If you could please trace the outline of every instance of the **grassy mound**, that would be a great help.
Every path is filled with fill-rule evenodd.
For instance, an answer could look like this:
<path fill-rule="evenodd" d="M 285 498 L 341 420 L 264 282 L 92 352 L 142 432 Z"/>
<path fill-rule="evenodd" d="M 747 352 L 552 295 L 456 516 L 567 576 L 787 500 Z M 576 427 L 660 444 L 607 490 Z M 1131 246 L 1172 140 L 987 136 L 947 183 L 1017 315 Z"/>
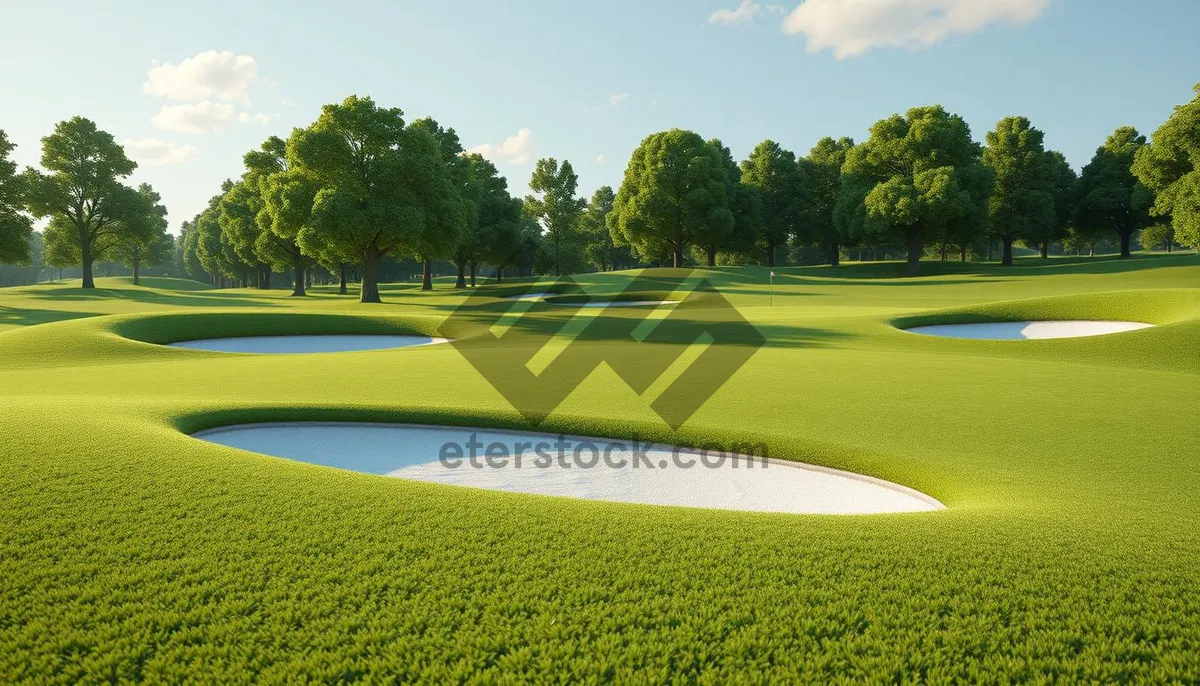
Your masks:
<path fill-rule="evenodd" d="M 769 339 L 766 345 L 675 434 L 648 407 L 674 369 L 642 398 L 602 365 L 548 419 L 541 430 L 690 442 L 763 440 L 772 454 L 869 474 L 917 488 L 948 505 L 937 513 L 841 517 L 722 512 L 567 500 L 387 479 L 255 455 L 191 439 L 184 432 L 232 422 L 291 419 L 412 421 L 528 428 L 517 414 L 450 345 L 317 356 L 224 355 L 154 346 L 181 336 L 325 331 L 344 325 L 374 331 L 432 333 L 465 297 L 449 288 L 390 290 L 378 307 L 323 292 L 303 299 L 246 290 L 187 291 L 108 284 L 94 294 L 56 285 L 0 290 L 0 553 L 0 675 L 1 682 L 196 681 L 648 681 L 1195 681 L 1200 678 L 1200 428 L 1193 411 L 1200 394 L 1200 257 L 1181 255 L 1124 262 L 1055 260 L 1005 270 L 971 265 L 916 279 L 893 278 L 887 265 L 778 269 L 771 294 L 765 269 L 723 268 L 699 271 Z M 940 339 L 906 334 L 895 326 L 981 318 L 1133 318 L 1159 327 L 1109 337 L 1019 342 Z M 631 274 L 586 276 L 588 288 L 620 290 Z M 537 319 L 572 316 L 549 307 Z"/>

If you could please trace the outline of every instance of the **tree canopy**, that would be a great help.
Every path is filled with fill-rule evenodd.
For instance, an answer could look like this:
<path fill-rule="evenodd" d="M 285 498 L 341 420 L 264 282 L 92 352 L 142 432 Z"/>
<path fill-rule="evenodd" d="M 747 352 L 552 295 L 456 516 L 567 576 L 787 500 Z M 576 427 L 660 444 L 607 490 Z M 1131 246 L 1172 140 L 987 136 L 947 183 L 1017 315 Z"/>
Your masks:
<path fill-rule="evenodd" d="M 939 105 L 911 109 L 903 116 L 896 114 L 871 126 L 869 139 L 848 151 L 844 170 L 846 174 L 835 211 L 835 219 L 840 229 L 861 240 L 904 243 L 908 252 L 908 274 L 919 274 L 919 263 L 927 241 L 942 238 L 955 221 L 981 215 L 980 207 L 984 199 L 975 195 L 987 173 L 980 171 L 980 146 L 972 140 L 969 127 L 961 117 L 947 112 Z"/>
<path fill-rule="evenodd" d="M 350 96 L 341 103 L 326 105 L 317 121 L 309 128 L 295 130 L 288 142 L 288 154 L 293 167 L 314 179 L 319 189 L 314 197 L 310 219 L 298 230 L 297 241 L 306 254 L 332 264 L 352 255 L 361 265 L 361 302 L 379 302 L 378 278 L 380 258 L 389 254 L 416 254 L 439 241 L 434 234 L 441 230 L 456 233 L 464 220 L 458 196 L 445 167 L 439 143 L 424 127 L 405 127 L 401 109 L 379 107 L 368 97 Z"/>
<path fill-rule="evenodd" d="M 756 191 L 761 207 L 761 224 L 758 234 L 758 244 L 764 255 L 767 266 L 775 266 L 775 254 L 778 247 L 787 243 L 790 236 L 800 236 L 809 195 L 805 171 L 797 161 L 794 152 L 782 148 L 776 141 L 766 140 L 757 145 L 748 158 L 740 164 L 741 182 Z"/>
<path fill-rule="evenodd" d="M 62 218 L 74 229 L 73 233 L 58 229 L 54 234 L 57 241 L 73 241 L 83 268 L 82 288 L 94 288 L 93 263 L 120 240 L 122 235 L 140 226 L 139 222 L 126 220 L 138 211 L 141 201 L 138 192 L 120 182 L 137 168 L 112 135 L 97 128 L 94 122 L 78 116 L 57 124 L 53 133 L 42 139 L 43 149 L 41 164 L 45 171 L 27 170 L 24 175 L 29 209 L 37 217 Z"/>
<path fill-rule="evenodd" d="M 568 160 L 563 160 L 561 164 L 553 157 L 538 160 L 529 185 L 530 189 L 541 196 L 531 195 L 525 199 L 525 211 L 542 225 L 545 231 L 546 245 L 555 275 L 576 271 L 582 266 L 582 247 L 578 233 L 580 219 L 586 206 L 586 200 L 577 196 L 578 177 Z"/>
<path fill-rule="evenodd" d="M 140 269 L 144 266 L 155 266 L 167 262 L 172 255 L 174 247 L 173 239 L 167 232 L 167 209 L 161 202 L 161 196 L 149 184 L 141 183 L 137 190 L 140 200 L 138 209 L 123 221 L 137 223 L 120 232 L 110 254 L 133 270 L 133 285 L 140 285 Z"/>
<path fill-rule="evenodd" d="M 1003 243 L 1002 265 L 1012 266 L 1013 262 L 1012 246 L 1017 239 L 1039 242 L 1044 237 L 1052 235 L 1056 226 L 1055 199 L 1056 171 L 1052 165 L 1052 160 L 1044 148 L 1044 134 L 1024 117 L 1006 117 L 998 122 L 995 129 L 986 134 L 986 144 L 982 153 L 983 163 L 994 173 L 994 187 L 987 202 L 989 231 Z"/>
<path fill-rule="evenodd" d="M 1146 139 L 1132 127 L 1125 126 L 1117 129 L 1096 152 L 1089 164 L 1085 166 L 1080 177 L 1079 204 L 1077 208 L 1077 221 L 1086 232 L 1114 231 L 1120 239 L 1120 257 L 1127 258 L 1131 253 L 1131 240 L 1134 233 L 1151 224 L 1150 209 L 1154 199 L 1149 189 L 1136 179 L 1131 168 L 1138 153 L 1146 144 Z"/>
<path fill-rule="evenodd" d="M 834 219 L 834 213 L 842 181 L 842 171 L 848 151 L 855 146 L 853 140 L 847 137 L 836 139 L 825 137 L 818 141 L 807 157 L 799 160 L 804 172 L 807 190 L 807 201 L 802 221 L 812 242 L 825 248 L 829 264 L 839 265 L 841 244 L 847 242 L 847 238 L 840 232 Z"/>
<path fill-rule="evenodd" d="M 1155 131 L 1149 144 L 1137 151 L 1132 169 L 1138 180 L 1155 194 L 1152 212 L 1155 216 L 1165 218 L 1173 228 L 1173 239 L 1192 248 L 1200 249 L 1200 132 L 1200 83 L 1195 86 L 1196 97 L 1188 103 L 1176 107 L 1170 118 Z"/>
<path fill-rule="evenodd" d="M 32 223 L 25 213 L 25 179 L 16 173 L 16 164 L 8 158 L 15 146 L 8 139 L 4 131 L 0 129 L 0 263 L 25 264 L 30 260 L 30 241 L 32 233 Z"/>
<path fill-rule="evenodd" d="M 619 243 L 632 245 L 643 258 L 652 258 L 658 254 L 669 254 L 675 267 L 683 266 L 683 250 L 691 244 L 705 245 L 714 242 L 713 237 L 726 235 L 733 229 L 734 221 L 728 196 L 729 179 L 720 152 L 694 132 L 672 129 L 646 137 L 632 154 L 608 221 L 614 237 Z"/>

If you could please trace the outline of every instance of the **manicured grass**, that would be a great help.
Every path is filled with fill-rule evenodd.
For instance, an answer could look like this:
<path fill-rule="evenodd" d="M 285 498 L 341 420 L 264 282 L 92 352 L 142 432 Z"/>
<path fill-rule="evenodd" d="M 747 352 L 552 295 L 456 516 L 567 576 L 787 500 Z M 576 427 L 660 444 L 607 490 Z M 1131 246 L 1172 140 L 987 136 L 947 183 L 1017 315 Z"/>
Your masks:
<path fill-rule="evenodd" d="M 1198 681 L 1200 664 L 1200 256 L 1188 254 L 1116 260 L 1021 260 L 1015 269 L 934 263 L 927 278 L 901 279 L 895 263 L 777 269 L 771 307 L 766 269 L 720 268 L 704 274 L 769 341 L 676 435 L 610 370 L 602 366 L 546 421 L 545 430 L 681 441 L 765 440 L 772 454 L 867 473 L 920 489 L 949 506 L 937 513 L 849 517 L 793 516 L 620 505 L 463 489 L 356 474 L 240 452 L 189 438 L 182 432 L 225 423 L 272 419 L 354 419 L 524 426 L 521 418 L 451 346 L 313 356 L 244 356 L 154 346 L 188 337 L 267 333 L 434 332 L 464 296 L 446 287 L 424 294 L 415 283 L 384 289 L 384 305 L 361 305 L 332 288 L 298 300 L 281 291 L 191 289 L 103 280 L 94 294 L 60 283 L 0 292 L 0 682 L 193 681 L 208 683 L 320 680 L 645 681 Z M 1106 337 L 1042 341 L 965 341 L 910 335 L 893 326 L 990 318 L 1112 318 L 1159 324 L 1156 328 Z M 583 277 L 589 291 L 612 293 L 631 277 L 628 273 Z M 465 319 L 454 334 L 476 336 L 482 328 Z"/>

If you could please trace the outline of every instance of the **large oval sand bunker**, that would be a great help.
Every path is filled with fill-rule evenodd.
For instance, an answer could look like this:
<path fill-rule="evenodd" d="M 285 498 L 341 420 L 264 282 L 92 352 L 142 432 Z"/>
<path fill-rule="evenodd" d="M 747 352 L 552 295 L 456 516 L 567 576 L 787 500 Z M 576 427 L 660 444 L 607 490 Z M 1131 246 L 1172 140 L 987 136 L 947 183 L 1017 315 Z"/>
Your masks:
<path fill-rule="evenodd" d="M 254 336 L 190 340 L 170 343 L 169 347 L 176 347 L 219 352 L 273 354 L 323 353 L 379 350 L 421 346 L 447 342 L 448 339 L 413 335 L 283 335 L 279 336 Z"/>
<path fill-rule="evenodd" d="M 1096 336 L 1139 330 L 1154 326 L 1146 323 L 1118 321 L 1065 320 L 1061 321 L 1026 321 L 936 325 L 912 327 L 903 330 L 913 333 L 925 335 L 955 338 L 983 340 L 1024 340 L 1070 338 Z"/>
<path fill-rule="evenodd" d="M 926 495 L 896 484 L 847 472 L 751 456 L 748 445 L 741 454 L 696 451 L 632 440 L 601 439 L 460 427 L 415 425 L 296 422 L 231 426 L 200 432 L 194 437 L 230 447 L 327 466 L 380 475 L 497 490 L 621 502 L 733 510 L 814 514 L 863 514 L 940 510 L 944 506 Z"/>

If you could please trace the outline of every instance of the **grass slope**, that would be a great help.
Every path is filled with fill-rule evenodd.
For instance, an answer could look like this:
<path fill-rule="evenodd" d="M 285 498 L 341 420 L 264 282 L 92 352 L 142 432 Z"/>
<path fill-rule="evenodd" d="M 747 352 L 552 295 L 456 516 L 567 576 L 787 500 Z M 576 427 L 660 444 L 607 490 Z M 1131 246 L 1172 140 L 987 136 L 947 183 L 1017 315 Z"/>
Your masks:
<path fill-rule="evenodd" d="M 449 346 L 323 356 L 245 356 L 166 348 L 153 344 L 202 335 L 349 330 L 432 332 L 463 298 L 451 290 L 386 289 L 383 306 L 360 305 L 325 288 L 297 300 L 282 291 L 182 290 L 104 282 L 95 294 L 54 284 L 0 292 L 0 517 L 0 682 L 195 681 L 211 683 L 377 680 L 472 681 L 1020 681 L 1195 681 L 1200 678 L 1200 445 L 1200 257 L 1182 255 L 1117 260 L 1030 260 L 1013 269 L 947 264 L 922 279 L 896 279 L 897 265 L 778 269 L 770 307 L 765 269 L 717 269 L 702 272 L 770 341 L 674 436 L 612 371 L 601 367 L 546 421 L 550 430 L 681 440 L 765 440 L 773 454 L 869 473 L 923 490 L 949 506 L 938 513 L 852 517 L 790 516 L 611 504 L 464 489 L 368 476 L 245 453 L 193 440 L 180 432 L 223 423 L 261 419 L 367 419 L 521 426 L 520 416 Z M 1157 328 L 1094 339 L 1016 342 L 944 341 L 897 331 L 891 323 L 1036 316 L 1100 317 L 1153 322 Z M 613 289 L 629 274 L 587 276 L 588 289 Z"/>

